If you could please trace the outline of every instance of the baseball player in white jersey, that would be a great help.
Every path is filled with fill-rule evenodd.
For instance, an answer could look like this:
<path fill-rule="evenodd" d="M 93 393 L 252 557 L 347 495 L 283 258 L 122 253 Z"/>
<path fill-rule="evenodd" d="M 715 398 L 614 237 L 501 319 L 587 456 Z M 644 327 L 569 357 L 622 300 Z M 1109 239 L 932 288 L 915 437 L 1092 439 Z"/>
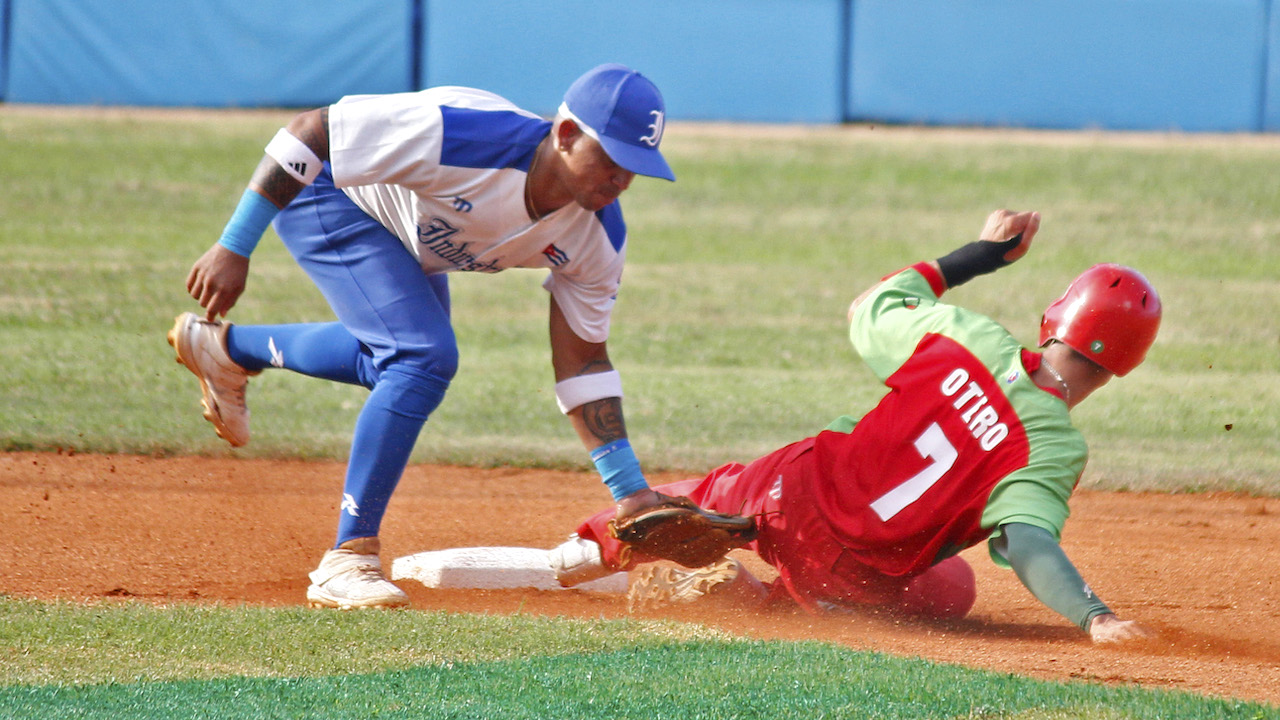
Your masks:
<path fill-rule="evenodd" d="M 587 72 L 569 88 L 555 118 L 549 122 L 489 92 L 459 87 L 440 87 L 413 93 L 347 97 L 330 106 L 301 113 L 274 136 L 220 239 L 192 266 L 186 288 L 207 312 L 180 314 L 168 336 L 178 359 L 200 379 L 204 415 L 233 447 L 249 441 L 248 378 L 272 367 L 370 388 L 371 392 L 355 423 L 335 543 L 309 578 L 308 603 L 326 607 L 397 607 L 409 601 L 380 571 L 378 532 L 384 513 L 424 422 L 441 401 L 459 363 L 446 276 L 453 271 L 495 272 L 514 267 L 549 269 L 544 286 L 550 293 L 550 338 L 558 404 L 570 419 L 616 502 L 620 521 L 671 503 L 650 489 L 628 440 L 621 410 L 622 382 L 610 363 L 606 343 L 625 256 L 626 229 L 617 199 L 637 174 L 675 180 L 659 149 L 665 120 L 664 100 L 650 80 L 629 68 L 609 63 Z M 237 325 L 221 321 L 244 290 L 252 250 L 270 223 L 328 301 L 339 322 L 267 326 Z"/>

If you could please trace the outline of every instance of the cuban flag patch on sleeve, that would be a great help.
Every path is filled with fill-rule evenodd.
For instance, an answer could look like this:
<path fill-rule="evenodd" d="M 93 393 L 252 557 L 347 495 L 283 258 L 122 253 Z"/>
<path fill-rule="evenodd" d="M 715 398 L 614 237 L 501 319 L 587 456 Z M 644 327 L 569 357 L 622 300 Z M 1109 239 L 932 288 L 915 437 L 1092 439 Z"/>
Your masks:
<path fill-rule="evenodd" d="M 569 257 L 564 251 L 557 247 L 553 243 L 544 248 L 542 252 L 548 259 L 552 266 L 557 267 L 561 266 L 569 261 Z"/>

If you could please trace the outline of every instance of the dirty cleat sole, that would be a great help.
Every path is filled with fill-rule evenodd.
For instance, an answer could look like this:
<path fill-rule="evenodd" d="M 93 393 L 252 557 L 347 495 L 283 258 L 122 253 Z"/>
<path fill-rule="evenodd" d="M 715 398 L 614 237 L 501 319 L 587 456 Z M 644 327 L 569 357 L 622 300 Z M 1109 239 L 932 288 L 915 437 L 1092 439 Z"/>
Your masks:
<path fill-rule="evenodd" d="M 627 599 L 629 612 L 651 611 L 666 606 L 692 603 L 704 597 L 715 594 L 717 590 L 730 584 L 739 575 L 739 565 L 734 559 L 726 559 L 702 568 L 688 569 L 671 566 L 650 564 L 633 571 Z"/>

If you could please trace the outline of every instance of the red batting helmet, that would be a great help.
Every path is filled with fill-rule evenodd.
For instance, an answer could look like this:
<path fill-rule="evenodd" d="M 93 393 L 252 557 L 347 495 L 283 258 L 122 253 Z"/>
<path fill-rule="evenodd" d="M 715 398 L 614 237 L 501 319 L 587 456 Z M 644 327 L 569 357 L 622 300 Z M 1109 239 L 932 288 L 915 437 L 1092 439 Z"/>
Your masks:
<path fill-rule="evenodd" d="M 1114 264 L 1098 264 L 1087 270 L 1074 280 L 1063 295 L 1046 309 L 1041 320 L 1040 342 L 1042 346 L 1052 339 L 1059 340 L 1115 375 L 1124 376 L 1141 363 L 1157 334 L 1163 307 L 1155 289 L 1143 275 L 1134 269 Z"/>

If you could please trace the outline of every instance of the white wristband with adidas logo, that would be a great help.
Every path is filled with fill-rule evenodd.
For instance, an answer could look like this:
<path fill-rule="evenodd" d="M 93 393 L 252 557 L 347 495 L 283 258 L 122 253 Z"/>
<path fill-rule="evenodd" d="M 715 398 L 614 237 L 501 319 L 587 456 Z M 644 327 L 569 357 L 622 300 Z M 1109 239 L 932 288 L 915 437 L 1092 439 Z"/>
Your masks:
<path fill-rule="evenodd" d="M 312 149 L 287 130 L 281 128 L 265 148 L 265 153 L 272 158 L 289 174 L 305 186 L 312 184 L 322 169 L 322 162 Z"/>

